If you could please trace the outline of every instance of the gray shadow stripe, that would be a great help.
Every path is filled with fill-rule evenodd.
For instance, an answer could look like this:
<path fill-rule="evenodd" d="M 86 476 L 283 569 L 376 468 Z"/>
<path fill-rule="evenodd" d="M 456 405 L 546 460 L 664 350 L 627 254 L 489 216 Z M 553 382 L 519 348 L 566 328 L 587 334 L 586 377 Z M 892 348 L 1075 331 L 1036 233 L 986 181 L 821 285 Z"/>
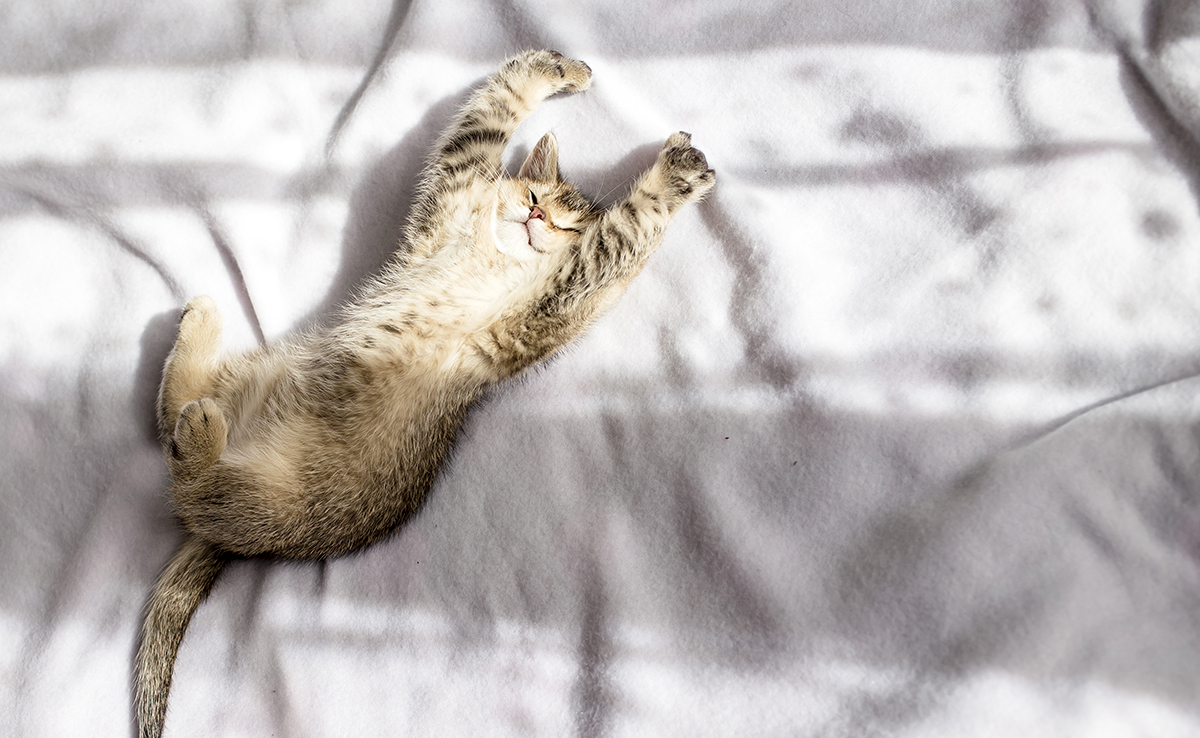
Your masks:
<path fill-rule="evenodd" d="M 0 194 L 0 218 L 18 215 L 44 208 L 37 192 L 86 193 L 88 201 L 111 208 L 138 205 L 188 205 L 193 193 L 202 192 L 208 200 L 227 200 L 234 199 L 298 201 L 322 194 L 345 196 L 349 189 L 350 173 L 334 167 L 310 167 L 293 174 L 283 174 L 233 161 L 205 162 L 172 161 L 155 163 L 91 162 L 77 165 L 39 162 L 0 167 Z"/>
<path fill-rule="evenodd" d="M 913 47 L 972 53 L 1000 53 L 1052 46 L 1089 49 L 1103 48 L 1084 18 L 1077 14 L 1047 12 L 1046 0 L 1016 0 L 1004 3 L 972 3 L 966 11 L 960 2 L 898 3 L 888 0 L 859 0 L 832 4 L 818 0 L 776 0 L 741 6 L 709 0 L 688 4 L 686 14 L 678 14 L 681 33 L 663 34 L 659 24 L 646 23 L 642 13 L 623 11 L 601 2 L 573 4 L 571 14 L 580 27 L 592 31 L 591 43 L 602 55 L 618 58 L 730 53 L 831 44 Z M 341 31 L 323 22 L 322 9 L 332 1 L 306 3 L 251 3 L 243 16 L 164 11 L 158 4 L 69 4 L 49 13 L 26 10 L 24 24 L 11 24 L 0 37 L 0 71 L 11 73 L 65 72 L 92 66 L 162 67 L 221 64 L 255 58 L 298 59 L 305 63 L 347 66 L 371 65 L 381 49 L 365 37 L 383 21 Z M 472 4 L 462 12 L 492 14 L 491 18 L 412 39 L 412 47 L 479 61 L 504 59 L 514 51 L 514 43 L 530 42 L 560 27 L 553 23 L 531 30 L 526 11 L 504 2 L 499 8 Z M 387 49 L 408 12 L 409 0 L 397 0 L 390 11 L 383 48 Z M 490 20 L 498 22 L 507 33 L 498 33 Z M 151 29 L 156 42 L 146 42 Z"/>
<path fill-rule="evenodd" d="M 245 316 L 259 344 L 264 345 L 266 340 L 242 271 L 239 263 L 229 244 L 229 240 L 214 215 L 206 209 L 198 208 L 198 214 L 205 226 L 228 274 L 233 288 Z"/>
<path fill-rule="evenodd" d="M 349 121 L 371 84 L 378 76 L 390 54 L 412 4 L 412 0 L 395 0 L 390 13 L 382 42 L 377 49 L 369 67 L 355 90 L 340 110 L 327 137 L 325 152 L 327 157 L 331 156 L 342 131 Z"/>
<path fill-rule="evenodd" d="M 1038 144 L 1007 148 L 995 147 L 949 147 L 925 150 L 882 157 L 877 161 L 859 164 L 803 164 L 788 166 L 726 168 L 731 174 L 748 183 L 775 186 L 827 186 L 942 181 L 979 171 L 1011 166 L 1023 167 L 1121 151 L 1137 157 L 1158 158 L 1163 155 L 1155 144 L 1097 140 Z"/>

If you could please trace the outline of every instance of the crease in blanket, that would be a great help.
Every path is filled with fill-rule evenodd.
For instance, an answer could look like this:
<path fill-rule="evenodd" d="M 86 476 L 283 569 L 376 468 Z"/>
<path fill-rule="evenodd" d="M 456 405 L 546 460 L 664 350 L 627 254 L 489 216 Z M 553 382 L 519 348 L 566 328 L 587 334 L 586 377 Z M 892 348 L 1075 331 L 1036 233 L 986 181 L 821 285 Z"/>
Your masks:
<path fill-rule="evenodd" d="M 721 234 L 720 242 L 726 260 L 737 275 L 730 307 L 731 317 L 740 331 L 747 338 L 747 360 L 772 387 L 781 390 L 793 386 L 801 371 L 798 360 L 789 355 L 782 342 L 778 340 L 772 325 L 757 319 L 764 311 L 759 309 L 770 265 L 764 253 L 756 249 L 751 239 L 739 226 L 739 221 L 719 197 L 713 197 L 701 212 L 702 219 L 711 230 Z"/>
<path fill-rule="evenodd" d="M 183 299 L 185 294 L 181 285 L 163 264 L 153 257 L 134 237 L 123 230 L 114 222 L 103 214 L 101 209 L 84 204 L 67 203 L 25 186 L 16 186 L 12 189 L 27 198 L 52 215 L 65 221 L 78 224 L 98 231 L 110 239 L 124 251 L 149 267 L 162 281 L 172 296 L 179 300 Z"/>
<path fill-rule="evenodd" d="M 211 297 L 192 298 L 180 316 L 178 336 L 165 364 L 157 405 L 159 430 L 170 474 L 172 506 L 188 536 L 160 577 L 149 600 L 136 659 L 136 708 L 141 738 L 158 738 L 163 732 L 175 658 L 189 621 L 229 558 L 269 556 L 315 560 L 347 554 L 385 537 L 422 506 L 470 407 L 490 388 L 559 352 L 617 300 L 662 241 L 666 228 L 682 207 L 699 200 L 715 186 L 715 174 L 686 132 L 673 133 L 624 198 L 605 211 L 560 177 L 557 138 L 546 133 L 528 154 L 516 178 L 503 176 L 502 157 L 517 126 L 550 94 L 587 90 L 593 73 L 586 64 L 550 51 L 529 51 L 511 58 L 470 97 L 438 142 L 420 181 L 401 245 L 387 265 L 342 312 L 340 322 L 237 355 L 223 355 L 221 318 Z M 611 700 L 604 676 L 608 650 L 599 566 L 593 565 L 578 694 L 581 733 L 603 734 Z M 260 340 L 262 335 L 241 271 L 214 217 L 198 210 Z"/>
<path fill-rule="evenodd" d="M 1200 202 L 1200 129 L 1200 119 L 1190 121 L 1180 116 L 1181 110 L 1177 100 L 1172 99 L 1171 90 L 1160 78 L 1164 70 L 1151 60 L 1142 58 L 1133 50 L 1127 48 L 1120 53 L 1121 71 L 1132 108 L 1159 144 L 1158 149 L 1174 160 L 1186 177 L 1194 197 Z"/>
<path fill-rule="evenodd" d="M 1087 6 L 1092 27 L 1113 45 L 1120 61 L 1123 84 L 1135 113 L 1167 154 L 1178 162 L 1188 178 L 1194 192 L 1200 199 L 1200 185 L 1196 182 L 1200 175 L 1200 92 L 1197 61 L 1200 57 L 1200 9 L 1190 0 L 1167 0 L 1145 3 L 1140 13 L 1130 13 L 1134 6 L 1125 6 L 1112 0 L 1093 0 Z"/>
<path fill-rule="evenodd" d="M 197 207 L 198 213 L 228 274 L 245 316 L 260 346 L 266 342 L 262 327 L 246 284 L 244 275 L 228 239 L 215 216 L 207 208 Z"/>
<path fill-rule="evenodd" d="M 371 62 L 358 85 L 339 111 L 327 137 L 325 150 L 327 158 L 331 157 L 343 130 L 354 114 L 370 86 L 378 76 L 389 56 L 395 44 L 412 4 L 412 0 L 394 0 L 385 28 L 383 38 Z"/>
<path fill-rule="evenodd" d="M 1120 402 L 1138 397 L 1172 385 L 1183 383 L 1200 377 L 1200 364 L 1182 373 L 1148 385 L 1141 386 L 1105 397 L 1081 407 L 1053 420 L 1041 427 L 1034 429 L 1015 441 L 1008 450 L 1009 452 L 1030 446 L 1051 435 L 1068 425 L 1085 416 Z"/>

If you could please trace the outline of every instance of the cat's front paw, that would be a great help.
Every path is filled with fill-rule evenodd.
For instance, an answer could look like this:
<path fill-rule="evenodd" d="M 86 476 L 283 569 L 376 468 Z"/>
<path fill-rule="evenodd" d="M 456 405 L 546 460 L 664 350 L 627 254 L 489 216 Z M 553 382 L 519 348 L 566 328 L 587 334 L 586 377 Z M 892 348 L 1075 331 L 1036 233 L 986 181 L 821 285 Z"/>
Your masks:
<path fill-rule="evenodd" d="M 591 85 L 592 69 L 584 62 L 566 57 L 557 51 L 542 50 L 526 52 L 511 61 L 510 65 L 524 66 L 536 75 L 545 79 L 551 83 L 555 91 L 584 91 Z"/>
<path fill-rule="evenodd" d="M 687 200 L 698 200 L 714 186 L 716 181 L 715 172 L 709 168 L 705 155 L 699 150 L 691 146 L 691 135 L 684 132 L 678 132 L 669 136 L 658 156 L 658 162 L 663 178 L 665 187 L 674 194 Z"/>

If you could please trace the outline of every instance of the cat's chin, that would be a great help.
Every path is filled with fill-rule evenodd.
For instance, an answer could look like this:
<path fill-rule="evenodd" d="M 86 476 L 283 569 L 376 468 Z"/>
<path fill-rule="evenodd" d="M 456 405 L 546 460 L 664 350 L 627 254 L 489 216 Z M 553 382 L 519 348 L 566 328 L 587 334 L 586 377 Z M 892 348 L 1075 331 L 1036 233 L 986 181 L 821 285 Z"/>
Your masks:
<path fill-rule="evenodd" d="M 521 244 L 515 244 L 498 241 L 496 245 L 498 251 L 506 255 L 521 261 L 531 261 L 542 257 L 544 254 L 534 250 L 532 246 L 527 243 Z"/>
<path fill-rule="evenodd" d="M 533 246 L 531 236 L 525 225 L 521 223 L 503 222 L 498 225 L 494 241 L 496 249 L 501 253 L 521 261 L 531 261 L 542 257 L 546 252 Z"/>

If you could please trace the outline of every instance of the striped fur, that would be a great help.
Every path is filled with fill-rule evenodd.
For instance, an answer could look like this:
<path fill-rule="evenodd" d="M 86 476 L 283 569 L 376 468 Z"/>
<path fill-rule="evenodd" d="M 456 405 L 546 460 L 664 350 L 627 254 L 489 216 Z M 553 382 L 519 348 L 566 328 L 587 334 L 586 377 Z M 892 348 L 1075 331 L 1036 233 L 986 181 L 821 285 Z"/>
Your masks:
<path fill-rule="evenodd" d="M 501 157 L 515 129 L 547 95 L 588 88 L 592 72 L 584 63 L 541 50 L 514 57 L 475 92 L 440 139 L 421 180 L 401 248 L 381 273 L 346 307 L 335 327 L 305 334 L 239 356 L 220 353 L 220 318 L 211 299 L 196 297 L 184 308 L 176 344 L 165 366 L 157 410 L 172 479 L 171 500 L 188 537 L 158 580 L 149 601 L 136 662 L 137 713 L 141 738 L 161 736 L 175 656 L 188 621 L 229 557 L 267 555 L 313 559 L 345 554 L 381 538 L 414 513 L 429 490 L 470 405 L 489 386 L 553 354 L 578 335 L 621 294 L 658 245 L 671 218 L 680 207 L 705 195 L 716 179 L 686 133 L 670 135 L 652 168 L 637 180 L 626 200 L 603 212 L 559 177 L 557 143 L 549 134 L 536 145 L 516 178 L 502 177 Z"/>

